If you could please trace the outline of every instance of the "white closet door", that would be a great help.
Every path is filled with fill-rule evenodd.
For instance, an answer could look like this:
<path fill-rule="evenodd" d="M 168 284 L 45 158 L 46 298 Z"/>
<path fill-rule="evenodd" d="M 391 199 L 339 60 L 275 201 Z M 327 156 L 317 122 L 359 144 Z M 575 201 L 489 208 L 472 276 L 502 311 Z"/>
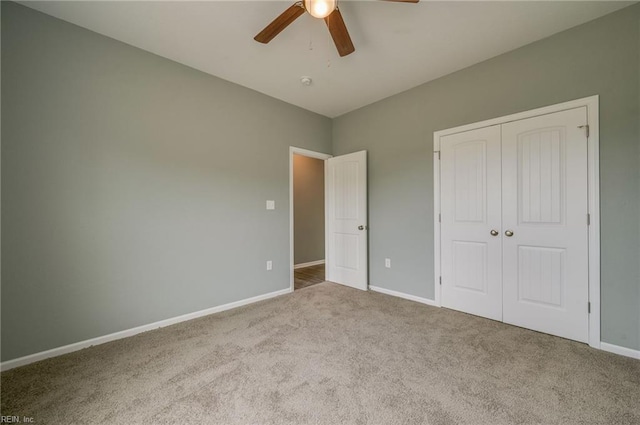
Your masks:
<path fill-rule="evenodd" d="M 500 125 L 442 137 L 440 146 L 441 168 L 441 232 L 442 306 L 497 320 L 502 320 L 501 243 L 501 174 L 500 151 Z"/>
<path fill-rule="evenodd" d="M 583 342 L 588 341 L 588 274 L 587 175 L 587 135 L 583 127 L 587 122 L 586 107 L 570 110 L 509 123 L 502 126 L 503 270 L 503 316 L 504 322 Z"/>
<path fill-rule="evenodd" d="M 327 280 L 363 290 L 368 290 L 367 217 L 367 155 L 366 150 L 327 159 L 326 188 L 327 236 L 326 254 L 327 262 L 326 266 Z"/>

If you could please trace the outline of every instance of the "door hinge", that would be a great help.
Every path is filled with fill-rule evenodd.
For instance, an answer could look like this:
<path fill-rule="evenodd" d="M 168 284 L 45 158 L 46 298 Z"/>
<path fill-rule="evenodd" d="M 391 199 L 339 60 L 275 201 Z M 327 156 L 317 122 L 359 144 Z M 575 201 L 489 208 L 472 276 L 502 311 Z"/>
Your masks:
<path fill-rule="evenodd" d="M 439 214 L 438 217 L 439 222 L 441 223 L 441 214 Z"/>
<path fill-rule="evenodd" d="M 436 151 L 434 152 L 438 154 L 438 160 L 442 159 L 441 158 L 441 154 L 440 151 Z"/>
<path fill-rule="evenodd" d="M 442 285 L 442 278 L 440 275 L 439 280 L 439 284 Z"/>
<path fill-rule="evenodd" d="M 587 213 L 587 225 L 590 226 L 590 213 Z"/>
<path fill-rule="evenodd" d="M 590 315 L 591 311 L 591 304 L 592 303 L 588 302 L 588 312 Z"/>
<path fill-rule="evenodd" d="M 590 128 L 588 124 L 586 125 L 578 126 L 578 128 L 583 128 L 585 129 L 586 137 L 589 138 L 590 134 Z"/>

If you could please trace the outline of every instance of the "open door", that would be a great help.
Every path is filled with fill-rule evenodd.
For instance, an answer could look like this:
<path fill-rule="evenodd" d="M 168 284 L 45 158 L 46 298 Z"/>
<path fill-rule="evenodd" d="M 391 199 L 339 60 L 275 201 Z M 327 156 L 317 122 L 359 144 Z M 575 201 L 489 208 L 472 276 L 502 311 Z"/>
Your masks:
<path fill-rule="evenodd" d="M 326 280 L 363 290 L 368 290 L 368 258 L 367 193 L 367 185 L 366 150 L 332 158 L 326 160 Z"/>

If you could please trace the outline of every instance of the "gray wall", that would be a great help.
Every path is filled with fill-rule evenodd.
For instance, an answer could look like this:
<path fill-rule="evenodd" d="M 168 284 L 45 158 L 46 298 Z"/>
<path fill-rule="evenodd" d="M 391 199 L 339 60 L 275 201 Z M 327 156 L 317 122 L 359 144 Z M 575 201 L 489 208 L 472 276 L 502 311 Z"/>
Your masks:
<path fill-rule="evenodd" d="M 365 149 L 369 152 L 370 278 L 370 284 L 427 298 L 434 298 L 433 265 L 433 170 L 432 166 L 433 132 L 439 130 L 596 94 L 600 94 L 601 194 L 601 261 L 602 337 L 604 341 L 633 349 L 640 349 L 640 135 L 638 125 L 639 107 L 640 6 L 636 5 L 412 89 L 335 119 L 333 130 L 333 154 L 337 155 Z M 384 257 L 392 258 L 393 269 L 384 268 Z"/>
<path fill-rule="evenodd" d="M 2 247 L 2 361 L 289 287 L 288 148 L 292 145 L 329 153 L 331 146 L 331 120 L 18 5 L 2 1 Z M 266 199 L 276 200 L 276 211 L 265 210 Z M 266 272 L 265 260 L 274 260 L 274 271 Z"/>
<path fill-rule="evenodd" d="M 294 155 L 294 260 L 294 264 L 300 264 L 324 259 L 325 255 L 324 188 L 324 161 L 319 159 L 307 157 L 300 155 Z"/>

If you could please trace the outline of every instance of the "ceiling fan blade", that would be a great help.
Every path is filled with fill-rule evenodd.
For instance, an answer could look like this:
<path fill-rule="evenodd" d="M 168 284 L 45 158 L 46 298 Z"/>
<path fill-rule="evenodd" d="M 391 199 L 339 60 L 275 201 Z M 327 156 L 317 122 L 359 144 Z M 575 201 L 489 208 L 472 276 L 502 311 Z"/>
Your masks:
<path fill-rule="evenodd" d="M 330 15 L 324 18 L 326 24 L 332 37 L 340 56 L 342 57 L 354 52 L 355 49 L 339 9 L 335 9 Z"/>
<path fill-rule="evenodd" d="M 305 13 L 305 9 L 303 7 L 301 2 L 296 2 L 275 19 L 258 34 L 253 39 L 261 43 L 268 43 L 301 15 Z"/>

